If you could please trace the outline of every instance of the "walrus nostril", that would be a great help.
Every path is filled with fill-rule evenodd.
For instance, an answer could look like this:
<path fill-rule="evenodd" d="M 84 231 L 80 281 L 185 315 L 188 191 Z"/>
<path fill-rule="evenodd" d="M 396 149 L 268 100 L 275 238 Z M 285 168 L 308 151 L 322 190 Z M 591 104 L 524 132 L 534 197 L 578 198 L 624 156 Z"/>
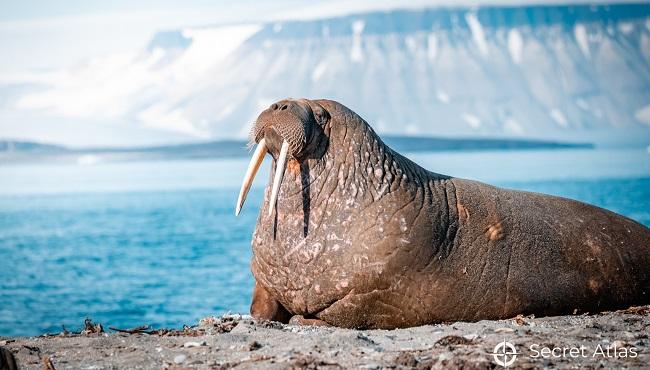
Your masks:
<path fill-rule="evenodd" d="M 270 107 L 272 110 L 276 110 L 278 109 L 278 105 L 277 103 L 273 103 Z"/>
<path fill-rule="evenodd" d="M 279 109 L 281 110 L 285 110 L 289 107 L 287 106 L 289 105 L 285 104 Z"/>

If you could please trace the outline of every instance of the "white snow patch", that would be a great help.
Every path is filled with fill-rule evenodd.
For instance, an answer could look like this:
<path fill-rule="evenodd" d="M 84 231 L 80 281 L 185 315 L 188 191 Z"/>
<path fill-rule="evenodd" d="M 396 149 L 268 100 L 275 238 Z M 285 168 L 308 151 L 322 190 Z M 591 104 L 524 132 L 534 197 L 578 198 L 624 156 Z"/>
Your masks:
<path fill-rule="evenodd" d="M 475 129 L 480 127 L 481 125 L 481 120 L 476 116 L 472 114 L 468 113 L 463 113 L 461 117 L 469 126 Z"/>
<path fill-rule="evenodd" d="M 515 119 L 511 117 L 508 117 L 504 123 L 504 130 L 511 133 L 516 134 L 523 134 L 525 130 L 524 129 L 522 125 Z"/>
<path fill-rule="evenodd" d="M 450 102 L 450 98 L 448 94 L 441 90 L 438 90 L 436 95 L 439 101 L 440 101 L 443 103 L 447 104 Z"/>
<path fill-rule="evenodd" d="M 278 33 L 282 30 L 283 26 L 282 23 L 275 23 L 273 27 L 273 31 L 274 33 Z"/>
<path fill-rule="evenodd" d="M 466 14 L 466 20 L 470 28 L 472 35 L 474 41 L 479 50 L 484 56 L 488 55 L 488 45 L 485 36 L 484 31 L 475 13 L 471 12 Z"/>
<path fill-rule="evenodd" d="M 523 45 L 523 41 L 522 37 L 520 33 L 517 29 L 510 29 L 508 33 L 508 49 L 510 53 L 512 59 L 514 63 L 519 64 L 521 63 L 522 57 Z"/>
<path fill-rule="evenodd" d="M 356 35 L 360 35 L 363 31 L 365 27 L 365 21 L 363 20 L 355 20 L 352 24 L 352 29 L 354 34 Z"/>
<path fill-rule="evenodd" d="M 352 44 L 350 55 L 351 60 L 355 62 L 363 62 L 363 56 L 361 46 L 361 34 L 365 26 L 365 22 L 362 20 L 355 20 L 352 24 L 353 35 Z"/>
<path fill-rule="evenodd" d="M 314 69 L 312 73 L 311 77 L 314 82 L 318 81 L 326 71 L 327 69 L 327 64 L 325 61 L 321 61 Z"/>
<path fill-rule="evenodd" d="M 580 108 L 586 111 L 588 111 L 590 108 L 589 104 L 584 100 L 584 99 L 580 98 L 576 100 L 576 105 Z"/>
<path fill-rule="evenodd" d="M 634 23 L 630 22 L 620 22 L 618 26 L 619 30 L 624 34 L 629 34 L 634 31 Z"/>
<path fill-rule="evenodd" d="M 556 108 L 552 108 L 549 113 L 552 119 L 559 125 L 563 127 L 567 127 L 568 126 L 568 122 L 565 116 L 562 112 L 562 111 Z"/>
<path fill-rule="evenodd" d="M 428 58 L 432 61 L 436 59 L 438 46 L 438 41 L 437 37 L 435 33 L 431 33 L 428 35 L 427 42 L 427 54 Z"/>
<path fill-rule="evenodd" d="M 186 51 L 174 64 L 174 68 L 176 76 L 182 75 L 183 70 L 185 76 L 188 80 L 203 76 L 206 71 L 221 62 L 261 28 L 259 25 L 240 25 L 238 26 L 230 26 L 202 29 L 189 29 L 183 31 L 183 36 L 192 38 L 192 42 Z"/>
<path fill-rule="evenodd" d="M 353 42 L 352 48 L 350 54 L 350 59 L 354 62 L 362 62 L 363 60 L 363 55 L 361 49 L 361 45 L 360 40 L 357 42 Z"/>
<path fill-rule="evenodd" d="M 417 43 L 414 37 L 410 35 L 409 35 L 405 37 L 405 43 L 409 51 L 409 52 L 414 53 L 416 50 L 417 52 Z"/>
<path fill-rule="evenodd" d="M 579 47 L 584 55 L 588 58 L 590 57 L 590 53 L 588 37 L 587 31 L 585 25 L 581 24 L 576 24 L 574 27 L 574 35 Z"/>
<path fill-rule="evenodd" d="M 637 120 L 642 123 L 648 125 L 650 125 L 650 105 L 646 105 L 646 106 L 636 111 L 634 115 Z"/>

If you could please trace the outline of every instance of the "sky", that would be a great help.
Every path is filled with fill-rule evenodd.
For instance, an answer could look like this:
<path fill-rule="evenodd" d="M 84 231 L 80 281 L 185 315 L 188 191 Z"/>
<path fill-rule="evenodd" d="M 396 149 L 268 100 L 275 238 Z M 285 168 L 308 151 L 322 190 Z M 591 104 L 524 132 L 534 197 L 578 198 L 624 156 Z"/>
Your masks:
<path fill-rule="evenodd" d="M 83 60 L 103 54 L 122 52 L 144 47 L 154 34 L 160 30 L 207 24 L 245 21 L 265 12 L 273 12 L 271 1 L 258 4 L 249 1 L 208 1 L 198 0 L 176 1 L 86 1 L 80 0 L 48 1 L 44 2 L 31 0 L 11 2 L 3 0 L 0 6 L 0 55 L 9 56 L 0 59 L 0 74 L 21 73 L 28 69 L 42 69 L 66 67 Z M 298 2 L 281 0 L 285 7 Z"/>
<path fill-rule="evenodd" d="M 106 1 L 90 0 L 67 0 L 49 1 L 27 0 L 18 1 L 0 0 L 0 111 L 0 138 L 15 138 L 76 145 L 106 145 L 113 141 L 105 139 L 128 128 L 129 134 L 114 141 L 121 145 L 135 145 L 143 143 L 164 143 L 177 138 L 159 130 L 133 126 L 132 122 L 111 116 L 93 118 L 92 123 L 62 115 L 45 115 L 37 110 L 15 109 L 16 104 L 1 105 L 17 93 L 13 87 L 25 82 L 48 83 L 65 80 L 66 72 L 104 56 L 143 50 L 157 31 L 209 25 L 251 23 L 289 19 L 311 19 L 367 11 L 400 8 L 418 8 L 430 6 L 470 6 L 492 4 L 521 5 L 521 0 L 414 0 L 403 2 L 394 0 L 320 1 L 277 0 L 273 1 L 231 0 L 143 0 L 139 1 L 119 0 Z M 558 3 L 558 1 L 536 1 L 536 3 Z M 618 3 L 630 1 L 611 0 L 606 3 Z M 572 3 L 591 3 L 592 1 L 579 0 Z M 57 102 L 58 96 L 48 96 Z"/>

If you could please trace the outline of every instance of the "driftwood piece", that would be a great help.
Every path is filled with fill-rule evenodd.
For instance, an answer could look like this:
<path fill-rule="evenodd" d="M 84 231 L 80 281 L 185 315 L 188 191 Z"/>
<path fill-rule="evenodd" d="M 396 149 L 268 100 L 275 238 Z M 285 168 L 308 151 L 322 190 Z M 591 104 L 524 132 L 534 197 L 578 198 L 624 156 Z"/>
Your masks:
<path fill-rule="evenodd" d="M 130 329 L 122 329 L 110 326 L 109 329 L 114 331 L 131 334 L 151 334 L 155 332 L 156 331 L 150 330 L 150 326 L 146 325 L 145 325 Z"/>
<path fill-rule="evenodd" d="M 44 366 L 44 370 L 56 370 L 50 358 L 46 356 L 42 359 Z"/>

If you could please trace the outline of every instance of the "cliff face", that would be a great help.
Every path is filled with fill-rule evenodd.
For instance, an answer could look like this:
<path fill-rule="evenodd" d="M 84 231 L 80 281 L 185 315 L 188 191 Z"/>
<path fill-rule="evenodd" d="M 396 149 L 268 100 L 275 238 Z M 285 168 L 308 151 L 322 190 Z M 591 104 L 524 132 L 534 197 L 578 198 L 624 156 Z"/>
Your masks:
<path fill-rule="evenodd" d="M 381 133 L 441 135 L 505 135 L 558 138 L 614 128 L 650 132 L 650 4 L 604 6 L 574 5 L 506 7 L 440 8 L 366 13 L 318 20 L 195 28 L 158 33 L 145 50 L 133 55 L 100 59 L 84 64 L 43 90 L 23 95 L 16 106 L 29 109 L 48 109 L 56 113 L 76 117 L 125 117 L 146 127 L 173 131 L 203 138 L 244 138 L 255 116 L 270 103 L 284 97 L 323 97 L 339 100 L 363 116 Z M 95 86 L 103 86 L 98 94 Z"/>

